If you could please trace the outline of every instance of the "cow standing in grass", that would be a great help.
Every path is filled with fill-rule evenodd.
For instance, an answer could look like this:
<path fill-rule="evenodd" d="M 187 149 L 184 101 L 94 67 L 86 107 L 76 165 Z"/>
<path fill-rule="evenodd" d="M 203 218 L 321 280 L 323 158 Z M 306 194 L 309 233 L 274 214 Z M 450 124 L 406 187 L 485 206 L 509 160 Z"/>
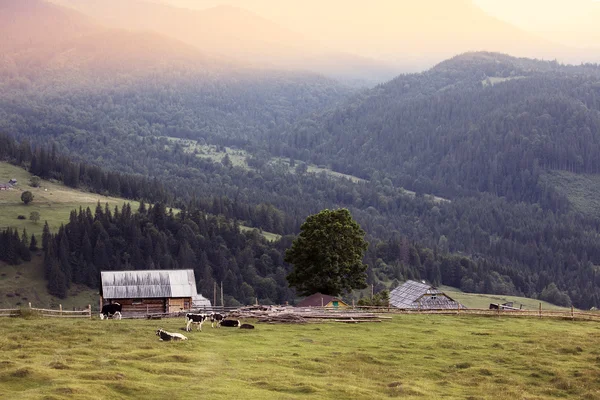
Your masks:
<path fill-rule="evenodd" d="M 211 323 L 211 327 L 214 328 L 216 322 L 216 327 L 219 328 L 221 323 L 225 318 L 226 317 L 222 314 L 213 312 L 210 315 Z"/>
<path fill-rule="evenodd" d="M 202 325 L 204 321 L 208 319 L 208 316 L 205 314 L 199 314 L 189 313 L 187 314 L 186 315 L 186 331 L 189 332 L 191 331 L 191 327 L 192 323 L 197 325 L 197 330 L 202 331 Z"/>
<path fill-rule="evenodd" d="M 106 318 L 111 318 L 120 320 L 122 316 L 121 313 L 122 309 L 122 305 L 120 303 L 114 302 L 116 303 L 108 304 L 103 306 L 100 315 L 100 319 L 102 320 Z"/>

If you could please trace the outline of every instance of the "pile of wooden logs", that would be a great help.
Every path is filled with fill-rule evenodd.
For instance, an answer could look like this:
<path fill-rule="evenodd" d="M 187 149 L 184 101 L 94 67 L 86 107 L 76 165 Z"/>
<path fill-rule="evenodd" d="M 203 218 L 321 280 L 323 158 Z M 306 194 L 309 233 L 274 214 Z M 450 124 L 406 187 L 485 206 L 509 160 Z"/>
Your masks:
<path fill-rule="evenodd" d="M 227 318 L 256 318 L 258 322 L 271 323 L 293 323 L 322 322 L 327 321 L 349 323 L 380 322 L 391 319 L 391 317 L 385 317 L 381 315 L 349 310 L 326 310 L 319 308 L 315 309 L 311 308 L 306 308 L 263 306 L 251 306 L 240 308 L 229 313 Z"/>
<path fill-rule="evenodd" d="M 301 316 L 293 313 L 281 313 L 279 314 L 274 314 L 259 318 L 257 322 L 270 323 L 298 323 L 302 324 L 307 322 L 307 320 Z"/>

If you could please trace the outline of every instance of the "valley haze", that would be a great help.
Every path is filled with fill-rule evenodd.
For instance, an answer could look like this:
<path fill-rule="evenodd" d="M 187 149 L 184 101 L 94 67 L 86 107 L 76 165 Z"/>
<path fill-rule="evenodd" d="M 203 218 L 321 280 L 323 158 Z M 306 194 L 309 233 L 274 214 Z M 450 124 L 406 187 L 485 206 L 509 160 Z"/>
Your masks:
<path fill-rule="evenodd" d="M 0 314 L 20 315 L 0 323 L 0 397 L 21 398 L 160 398 L 176 388 L 189 398 L 205 392 L 219 399 L 242 393 L 254 398 L 442 397 L 447 398 L 600 398 L 596 321 L 577 321 L 580 311 L 593 320 L 600 305 L 600 73 L 598 50 L 600 5 L 598 1 L 434 0 L 327 1 L 217 0 L 0 0 Z M 377 315 L 361 325 L 341 314 L 342 322 L 283 325 L 250 319 L 253 330 L 226 328 L 187 332 L 185 343 L 159 343 L 155 331 L 179 332 L 184 319 L 145 314 L 191 309 L 192 297 L 111 299 L 121 303 L 123 320 L 99 321 L 95 316 L 105 302 L 101 271 L 186 270 L 187 285 L 215 306 L 286 305 L 289 312 L 307 296 L 328 295 L 332 306 L 381 306 L 386 313 L 402 284 L 441 288 L 450 304 L 497 310 L 491 319 L 453 307 L 449 315 Z M 42 319 L 33 308 L 92 309 L 81 320 Z M 429 288 L 414 313 L 444 296 Z M 542 309 L 556 320 L 540 318 Z"/>

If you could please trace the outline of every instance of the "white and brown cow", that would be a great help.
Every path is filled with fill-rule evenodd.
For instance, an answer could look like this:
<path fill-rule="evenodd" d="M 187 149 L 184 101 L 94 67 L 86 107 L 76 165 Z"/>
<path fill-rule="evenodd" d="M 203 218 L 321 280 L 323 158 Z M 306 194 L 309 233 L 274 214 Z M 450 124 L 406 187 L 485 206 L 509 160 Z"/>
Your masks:
<path fill-rule="evenodd" d="M 162 329 L 157 329 L 156 334 L 160 339 L 158 340 L 165 341 L 166 341 L 188 340 L 188 338 L 182 334 L 178 333 L 174 333 L 168 332 Z"/>
<path fill-rule="evenodd" d="M 202 326 L 203 322 L 209 318 L 209 316 L 205 314 L 201 314 L 187 313 L 186 316 L 186 331 L 189 332 L 191 331 L 191 327 L 192 323 L 197 325 L 197 330 L 202 331 Z"/>
<path fill-rule="evenodd" d="M 111 318 L 120 320 L 122 316 L 121 313 L 122 309 L 122 305 L 120 303 L 116 302 L 111 304 L 107 304 L 103 306 L 100 315 L 100 319 L 102 320 L 106 318 Z"/>

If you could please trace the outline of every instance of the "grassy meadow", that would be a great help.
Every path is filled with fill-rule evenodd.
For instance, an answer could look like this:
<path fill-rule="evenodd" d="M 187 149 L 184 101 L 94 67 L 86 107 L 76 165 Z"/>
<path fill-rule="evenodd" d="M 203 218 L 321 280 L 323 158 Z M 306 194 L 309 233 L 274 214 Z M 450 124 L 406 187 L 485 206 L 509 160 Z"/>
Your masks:
<path fill-rule="evenodd" d="M 111 197 L 69 188 L 62 184 L 43 180 L 38 188 L 30 187 L 29 182 L 32 175 L 24 169 L 6 163 L 0 162 L 0 182 L 6 183 L 9 179 L 14 178 L 18 179 L 18 184 L 14 189 L 7 191 L 0 191 L 0 229 L 8 227 L 18 228 L 20 233 L 25 227 L 29 234 L 35 234 L 40 244 L 44 222 L 47 221 L 52 231 L 57 231 L 61 224 L 68 224 L 70 212 L 74 209 L 90 207 L 93 212 L 99 200 L 103 207 L 107 202 L 112 210 L 117 204 L 120 208 L 125 202 L 130 203 L 133 209 L 137 210 L 139 206 L 138 202 Z M 32 191 L 34 198 L 30 204 L 26 205 L 21 201 L 22 191 Z M 32 211 L 40 212 L 40 220 L 36 223 L 28 219 Z M 18 220 L 18 215 L 26 216 L 26 220 Z"/>
<path fill-rule="evenodd" d="M 600 324 L 589 322 L 464 316 L 398 315 L 388 322 L 354 325 L 339 324 L 275 325 L 257 323 L 255 331 L 230 328 L 212 329 L 205 324 L 203 332 L 186 333 L 190 340 L 182 342 L 160 342 L 154 332 L 159 327 L 175 332 L 182 332 L 184 318 L 157 321 L 139 320 L 118 321 L 6 318 L 0 322 L 0 399 L 180 399 L 201 398 L 224 399 L 369 399 L 393 397 L 411 399 L 542 399 L 566 398 L 600 399 Z"/>
<path fill-rule="evenodd" d="M 65 299 L 60 299 L 50 295 L 47 291 L 47 283 L 44 278 L 43 265 L 43 258 L 40 251 L 33 257 L 32 261 L 18 266 L 11 266 L 0 262 L 0 308 L 4 308 L 27 307 L 30 301 L 33 307 L 58 309 L 60 303 L 65 310 L 72 310 L 74 306 L 78 309 L 83 309 L 90 303 L 94 308 L 98 308 L 98 291 L 94 290 L 82 285 L 73 285 L 69 290 L 69 296 Z M 0 324 L 4 322 L 4 320 L 0 320 Z"/>
<path fill-rule="evenodd" d="M 509 302 L 514 302 L 514 307 L 519 308 L 522 304 L 522 308 L 528 310 L 538 310 L 541 302 L 543 310 L 569 310 L 571 309 L 555 305 L 542 300 L 528 298 L 524 297 L 504 295 L 466 293 L 452 287 L 446 286 L 441 286 L 440 289 L 450 297 L 468 308 L 483 308 L 487 309 L 491 303 L 502 304 Z"/>

